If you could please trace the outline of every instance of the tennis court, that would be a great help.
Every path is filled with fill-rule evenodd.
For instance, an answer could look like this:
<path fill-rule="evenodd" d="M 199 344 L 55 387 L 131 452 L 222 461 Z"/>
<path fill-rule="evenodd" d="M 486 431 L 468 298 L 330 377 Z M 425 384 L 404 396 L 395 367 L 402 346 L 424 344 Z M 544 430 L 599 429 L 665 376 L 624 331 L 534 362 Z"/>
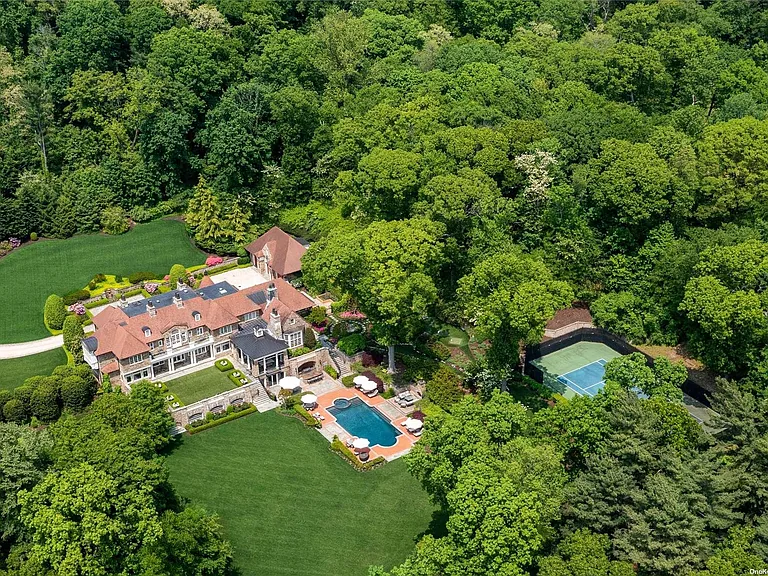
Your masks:
<path fill-rule="evenodd" d="M 557 392 L 569 399 L 577 395 L 595 396 L 604 386 L 604 368 L 609 360 L 623 355 L 604 344 L 596 342 L 582 341 L 560 350 L 533 360 L 531 363 L 541 369 L 544 374 L 544 383 Z"/>

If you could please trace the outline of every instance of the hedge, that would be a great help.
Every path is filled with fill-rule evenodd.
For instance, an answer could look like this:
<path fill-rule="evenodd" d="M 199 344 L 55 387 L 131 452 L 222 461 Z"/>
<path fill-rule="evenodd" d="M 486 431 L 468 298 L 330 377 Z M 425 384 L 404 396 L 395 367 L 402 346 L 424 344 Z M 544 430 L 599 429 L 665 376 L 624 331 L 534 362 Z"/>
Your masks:
<path fill-rule="evenodd" d="M 238 267 L 238 262 L 234 261 L 227 264 L 216 267 L 212 269 L 208 270 L 207 274 L 212 276 Z"/>
<path fill-rule="evenodd" d="M 102 299 L 97 300 L 86 303 L 85 306 L 86 309 L 90 309 L 101 306 L 106 305 L 110 303 L 110 300 L 106 298 L 102 298 Z"/>
<path fill-rule="evenodd" d="M 130 290 L 123 293 L 122 294 L 123 297 L 126 298 L 132 297 L 140 294 L 145 295 L 144 292 L 145 291 L 141 288 L 135 288 L 137 289 Z"/>
<path fill-rule="evenodd" d="M 349 374 L 351 375 L 347 375 L 342 378 L 342 383 L 345 387 L 350 388 L 354 387 L 354 377 L 358 374 Z"/>
<path fill-rule="evenodd" d="M 235 369 L 229 359 L 223 358 L 225 359 L 217 360 L 215 364 L 218 370 L 225 372 Z"/>
<path fill-rule="evenodd" d="M 313 416 L 305 409 L 299 404 L 294 404 L 293 409 L 296 414 L 304 421 L 305 425 L 312 427 L 318 428 L 322 428 L 322 423 L 317 419 Z"/>
<path fill-rule="evenodd" d="M 330 365 L 326 365 L 325 367 L 324 365 L 324 371 L 328 374 L 334 379 L 338 379 L 338 372 L 334 367 Z"/>
<path fill-rule="evenodd" d="M 63 303 L 65 306 L 69 306 L 79 301 L 85 300 L 91 297 L 89 290 L 83 289 L 79 289 L 81 290 L 76 290 L 67 294 L 63 298 Z"/>
<path fill-rule="evenodd" d="M 186 430 L 192 435 L 236 419 L 253 413 L 257 411 L 256 406 L 251 405 L 250 407 L 238 412 L 233 413 L 216 420 L 211 421 L 199 426 L 194 427 L 190 425 L 186 425 Z"/>
<path fill-rule="evenodd" d="M 240 381 L 241 378 L 248 380 L 247 376 L 241 372 L 236 370 L 233 370 L 227 374 L 228 378 L 237 386 L 241 386 L 247 384 Z M 235 376 L 236 373 L 240 376 Z"/>
<path fill-rule="evenodd" d="M 380 456 L 367 462 L 361 462 L 357 456 L 342 442 L 341 442 L 335 434 L 330 446 L 331 450 L 338 454 L 357 470 L 362 472 L 371 470 L 386 463 L 386 459 Z"/>
<path fill-rule="evenodd" d="M 153 272 L 141 271 L 132 274 L 128 276 L 128 281 L 132 284 L 137 284 L 143 281 L 157 279 L 157 275 Z"/>

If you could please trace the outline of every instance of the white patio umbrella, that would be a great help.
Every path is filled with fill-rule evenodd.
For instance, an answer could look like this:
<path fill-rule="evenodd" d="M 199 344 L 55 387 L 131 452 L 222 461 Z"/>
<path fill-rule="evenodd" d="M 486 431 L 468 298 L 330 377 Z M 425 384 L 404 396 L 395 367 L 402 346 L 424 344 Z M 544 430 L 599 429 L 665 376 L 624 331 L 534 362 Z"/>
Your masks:
<path fill-rule="evenodd" d="M 370 443 L 368 439 L 364 438 L 356 438 L 353 442 L 352 444 L 353 448 L 358 449 L 364 449 L 369 447 Z"/>
<path fill-rule="evenodd" d="M 371 392 L 377 388 L 377 383 L 370 380 L 368 380 L 361 385 L 361 389 L 365 392 Z"/>
<path fill-rule="evenodd" d="M 288 376 L 283 378 L 279 382 L 280 388 L 286 390 L 293 390 L 297 388 L 302 384 L 299 378 L 294 376 Z"/>
<path fill-rule="evenodd" d="M 405 422 L 405 427 L 409 430 L 413 430 L 413 431 L 421 429 L 423 426 L 423 422 L 419 420 L 411 418 L 408 418 Z"/>
<path fill-rule="evenodd" d="M 302 396 L 301 395 L 301 400 L 302 404 L 308 405 L 312 405 L 316 403 L 317 401 L 317 396 L 314 394 L 309 393 Z"/>
<path fill-rule="evenodd" d="M 360 386 L 370 381 L 368 377 L 363 375 L 358 375 L 354 377 L 353 382 L 355 385 Z"/>

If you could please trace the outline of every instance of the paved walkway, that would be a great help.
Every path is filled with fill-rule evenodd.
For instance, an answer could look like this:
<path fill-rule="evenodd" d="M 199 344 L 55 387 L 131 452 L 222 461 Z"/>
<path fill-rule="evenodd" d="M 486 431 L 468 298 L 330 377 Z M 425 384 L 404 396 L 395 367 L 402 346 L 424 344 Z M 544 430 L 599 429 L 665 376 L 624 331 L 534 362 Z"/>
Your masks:
<path fill-rule="evenodd" d="M 55 349 L 63 346 L 63 335 L 57 335 L 37 340 L 28 342 L 9 344 L 0 344 L 0 360 L 18 358 L 28 356 Z"/>

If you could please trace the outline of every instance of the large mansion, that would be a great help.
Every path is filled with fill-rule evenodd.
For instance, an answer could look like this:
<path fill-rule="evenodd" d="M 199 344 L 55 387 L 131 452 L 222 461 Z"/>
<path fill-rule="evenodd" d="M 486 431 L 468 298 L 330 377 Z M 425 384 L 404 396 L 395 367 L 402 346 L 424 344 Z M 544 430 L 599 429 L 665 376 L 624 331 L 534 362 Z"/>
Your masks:
<path fill-rule="evenodd" d="M 288 349 L 303 346 L 303 331 L 307 324 L 299 314 L 312 307 L 313 302 L 283 279 L 276 278 L 266 283 L 240 290 L 225 282 L 215 284 L 206 276 L 198 290 L 184 287 L 137 301 L 108 307 L 93 317 L 95 332 L 82 343 L 85 360 L 100 378 L 104 375 L 125 385 L 143 379 L 158 379 L 213 358 L 234 353 L 241 362 L 268 386 L 283 378 Z"/>

